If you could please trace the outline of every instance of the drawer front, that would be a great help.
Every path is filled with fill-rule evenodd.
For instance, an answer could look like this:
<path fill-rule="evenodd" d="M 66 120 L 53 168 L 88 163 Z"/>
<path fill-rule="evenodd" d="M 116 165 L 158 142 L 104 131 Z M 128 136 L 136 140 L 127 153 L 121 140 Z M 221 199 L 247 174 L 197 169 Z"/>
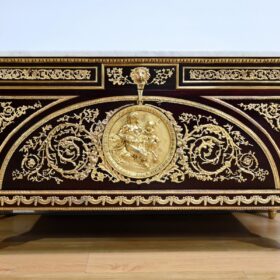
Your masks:
<path fill-rule="evenodd" d="M 273 59 L 149 58 L 70 58 L 66 59 L 44 58 L 9 58 L 0 60 L 0 205 L 2 210 L 17 208 L 47 210 L 124 210 L 175 209 L 259 209 L 279 207 L 280 203 L 279 161 L 280 155 L 279 139 L 280 123 L 280 64 L 277 58 Z"/>

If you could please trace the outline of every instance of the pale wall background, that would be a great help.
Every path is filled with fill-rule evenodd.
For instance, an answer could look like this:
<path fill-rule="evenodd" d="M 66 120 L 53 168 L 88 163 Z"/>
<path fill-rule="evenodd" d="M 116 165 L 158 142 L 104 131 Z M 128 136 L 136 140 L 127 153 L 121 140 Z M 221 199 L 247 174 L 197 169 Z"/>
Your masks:
<path fill-rule="evenodd" d="M 121 55 L 128 51 L 132 54 L 137 51 L 153 52 L 158 51 L 169 52 L 182 51 L 186 54 L 237 54 L 280 55 L 280 0 L 153 0 L 23 0 L 0 0 L 0 51 L 2 55 L 24 52 L 26 54 L 48 52 L 78 52 L 83 55 L 89 52 L 113 54 L 117 50 Z"/>

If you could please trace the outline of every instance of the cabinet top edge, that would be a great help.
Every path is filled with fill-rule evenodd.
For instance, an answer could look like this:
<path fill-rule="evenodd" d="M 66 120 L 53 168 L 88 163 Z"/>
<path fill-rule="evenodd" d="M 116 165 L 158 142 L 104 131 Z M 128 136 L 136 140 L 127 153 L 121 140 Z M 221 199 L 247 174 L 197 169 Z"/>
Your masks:
<path fill-rule="evenodd" d="M 179 63 L 200 64 L 280 64 L 280 53 L 279 56 L 233 56 L 173 56 L 101 56 L 34 56 L 0 56 L 0 63 L 68 63 L 102 63 L 106 64 L 115 63 L 121 63 L 119 64 L 130 63 L 134 64 L 141 63 L 158 63 L 175 64 Z"/>

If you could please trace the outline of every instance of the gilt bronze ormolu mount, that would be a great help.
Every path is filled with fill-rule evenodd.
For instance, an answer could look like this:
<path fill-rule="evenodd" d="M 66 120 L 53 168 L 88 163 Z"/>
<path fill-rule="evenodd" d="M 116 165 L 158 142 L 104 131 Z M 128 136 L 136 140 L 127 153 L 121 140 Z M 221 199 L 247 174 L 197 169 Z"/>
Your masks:
<path fill-rule="evenodd" d="M 0 209 L 4 211 L 25 209 L 42 211 L 123 210 L 135 211 L 144 210 L 205 210 L 209 209 L 242 210 L 269 210 L 271 214 L 280 208 L 279 172 L 280 144 L 278 139 L 280 116 L 279 59 L 189 58 L 34 58 L 7 58 L 0 61 Z"/>

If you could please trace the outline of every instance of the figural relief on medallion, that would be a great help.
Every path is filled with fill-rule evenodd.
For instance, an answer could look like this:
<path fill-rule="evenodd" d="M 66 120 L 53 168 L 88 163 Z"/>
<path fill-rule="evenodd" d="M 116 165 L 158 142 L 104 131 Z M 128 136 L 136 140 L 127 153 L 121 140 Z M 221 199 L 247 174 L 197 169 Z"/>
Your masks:
<path fill-rule="evenodd" d="M 137 104 L 128 105 L 106 112 L 106 118 L 100 118 L 99 109 L 89 106 L 79 111 L 63 115 L 52 124 L 46 124 L 39 133 L 26 141 L 19 151 L 23 154 L 20 169 L 13 170 L 13 179 L 39 182 L 52 180 L 59 184 L 65 180 L 84 180 L 88 178 L 94 181 L 104 181 L 144 184 L 155 182 L 163 183 L 167 182 L 180 183 L 188 179 L 217 182 L 228 181 L 242 182 L 255 180 L 264 181 L 269 173 L 269 171 L 261 167 L 258 159 L 253 149 L 253 144 L 248 141 L 244 135 L 230 123 L 221 124 L 211 115 L 205 115 L 183 112 L 175 118 L 171 112 L 154 105 L 145 103 L 142 97 L 144 88 L 150 78 L 149 69 L 144 67 L 137 67 L 132 70 L 131 78 L 137 86 L 138 94 Z"/>
<path fill-rule="evenodd" d="M 139 105 L 137 106 L 131 106 L 120 111 L 113 116 L 105 129 L 103 139 L 103 147 L 105 156 L 108 162 L 120 173 L 126 176 L 134 178 L 144 178 L 152 176 L 158 173 L 168 165 L 174 155 L 176 144 L 176 139 L 175 132 L 170 122 L 163 113 L 150 106 Z"/>

